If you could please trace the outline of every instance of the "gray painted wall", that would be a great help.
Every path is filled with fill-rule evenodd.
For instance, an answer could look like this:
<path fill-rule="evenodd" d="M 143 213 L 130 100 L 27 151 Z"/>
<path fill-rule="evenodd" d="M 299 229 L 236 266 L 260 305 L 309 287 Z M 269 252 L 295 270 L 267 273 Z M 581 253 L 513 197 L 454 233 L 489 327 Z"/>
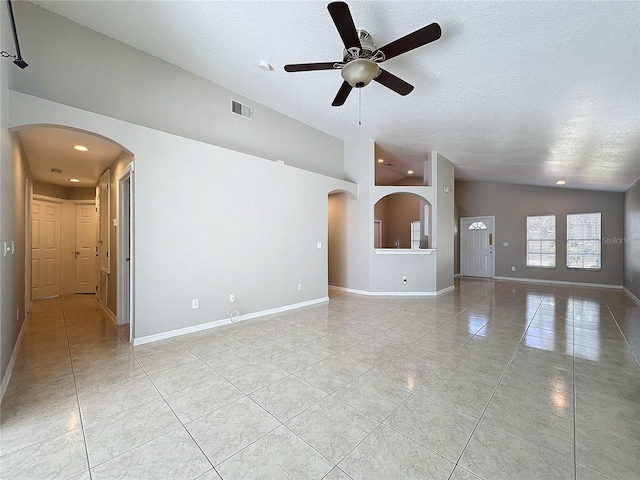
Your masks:
<path fill-rule="evenodd" d="M 14 241 L 15 253 L 5 256 L 0 253 L 0 377 L 4 388 L 8 379 L 5 374 L 25 317 L 25 181 L 30 178 L 30 172 L 16 135 L 9 132 L 9 90 L 13 84 L 13 71 L 22 72 L 19 68 L 13 65 L 10 60 L 3 57 L 0 69 L 0 243 Z M 6 5 L 0 7 L 0 30 L 2 46 L 9 50 L 13 50 L 13 43 Z"/>
<path fill-rule="evenodd" d="M 495 276 L 609 285 L 623 285 L 623 243 L 602 243 L 602 269 L 597 271 L 566 269 L 566 215 L 570 213 L 602 212 L 602 238 L 622 238 L 624 234 L 624 193 L 604 192 L 545 187 L 535 187 L 483 182 L 458 181 L 455 187 L 455 198 L 458 218 L 477 216 L 495 216 Z M 556 269 L 547 269 L 526 267 L 526 216 L 556 214 Z M 459 250 L 456 259 L 456 272 L 459 273 Z M 509 247 L 503 246 L 503 242 L 509 242 Z M 511 271 L 512 266 L 516 266 L 516 272 Z M 458 236 L 455 241 L 459 244 Z"/>
<path fill-rule="evenodd" d="M 134 247 L 132 261 L 135 274 L 134 291 L 135 339 L 225 319 L 229 306 L 229 293 L 236 293 L 236 306 L 243 315 L 326 298 L 328 281 L 326 244 L 328 236 L 328 193 L 341 190 L 355 195 L 356 185 L 341 180 L 177 136 L 19 93 L 11 94 L 11 127 L 41 123 L 56 124 L 93 132 L 113 140 L 135 154 L 134 189 Z M 200 309 L 191 310 L 191 301 L 199 298 Z M 320 241 L 324 247 L 318 249 L 315 244 Z"/>
<path fill-rule="evenodd" d="M 282 160 L 290 165 L 343 179 L 343 142 L 337 139 L 168 63 L 112 39 L 27 2 L 15 2 L 14 7 L 23 56 L 29 61 L 29 68 L 23 71 L 13 87 L 18 91 L 159 130 L 272 160 Z M 253 106 L 253 120 L 249 121 L 230 112 L 231 98 Z"/>
<path fill-rule="evenodd" d="M 454 167 L 452 163 L 438 153 L 434 153 L 435 157 L 435 172 L 437 195 L 437 214 L 436 223 L 437 227 L 435 244 L 437 259 L 436 290 L 440 291 L 454 285 L 454 233 L 455 229 L 454 216 Z M 450 190 L 447 194 L 444 190 L 445 186 Z"/>
<path fill-rule="evenodd" d="M 638 298 L 640 298 L 640 179 L 624 193 L 624 245 L 625 249 L 624 260 L 624 287 L 626 288 Z"/>
<path fill-rule="evenodd" d="M 375 151 L 373 142 L 349 141 L 345 143 L 345 171 L 348 178 L 358 183 L 358 199 L 346 199 L 345 204 L 347 232 L 345 238 L 348 243 L 345 264 L 335 268 L 345 274 L 338 278 L 345 283 L 335 285 L 345 288 L 378 294 L 420 294 L 436 292 L 437 246 L 435 252 L 396 252 L 392 249 L 384 252 L 376 252 L 373 247 L 374 217 L 374 205 L 382 198 L 390 194 L 403 193 L 413 194 L 422 198 L 432 206 L 431 227 L 437 222 L 438 184 L 430 186 L 374 186 L 374 173 Z M 448 277 L 448 286 L 453 285 L 453 258 L 447 261 L 445 253 L 443 276 Z M 453 185 L 453 169 L 443 168 L 443 176 L 450 174 L 445 183 Z M 453 199 L 450 194 L 446 199 L 451 203 L 451 215 L 453 215 Z M 403 283 L 403 276 L 407 276 L 407 284 Z M 448 221 L 449 235 L 453 234 Z"/>

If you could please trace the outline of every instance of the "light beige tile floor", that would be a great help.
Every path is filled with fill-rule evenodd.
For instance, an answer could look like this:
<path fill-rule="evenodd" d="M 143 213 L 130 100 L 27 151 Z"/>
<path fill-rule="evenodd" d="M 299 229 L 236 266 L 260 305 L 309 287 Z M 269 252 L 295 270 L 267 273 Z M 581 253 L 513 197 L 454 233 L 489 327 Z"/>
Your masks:
<path fill-rule="evenodd" d="M 618 290 L 458 278 L 455 291 L 433 298 L 376 298 L 331 291 L 331 302 L 137 347 L 130 347 L 126 327 L 115 328 L 103 317 L 92 296 L 75 295 L 36 302 L 25 327 L 23 341 L 1 409 L 0 479 L 193 479 L 396 480 L 591 479 L 638 480 L 640 470 L 640 307 Z"/>

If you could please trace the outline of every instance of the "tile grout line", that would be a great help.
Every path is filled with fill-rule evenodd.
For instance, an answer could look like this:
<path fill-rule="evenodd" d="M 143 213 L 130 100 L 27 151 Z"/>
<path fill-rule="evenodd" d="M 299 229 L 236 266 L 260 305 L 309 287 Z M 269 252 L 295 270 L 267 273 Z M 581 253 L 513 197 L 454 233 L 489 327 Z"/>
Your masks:
<path fill-rule="evenodd" d="M 85 431 L 84 420 L 80 404 L 78 390 L 76 380 L 76 374 L 72 355 L 67 322 L 67 316 L 65 312 L 64 303 L 61 296 L 58 296 L 62 312 L 69 355 L 69 360 L 71 365 L 74 384 L 74 388 L 76 393 L 76 401 L 83 439 L 88 471 L 90 480 L 93 478 L 89 458 L 87 440 Z"/>
<path fill-rule="evenodd" d="M 441 366 L 430 375 L 412 392 L 381 421 L 376 418 L 372 417 L 359 409 L 350 405 L 335 397 L 334 393 L 328 394 L 335 399 L 356 410 L 362 414 L 378 422 L 378 425 L 349 451 L 344 456 L 336 466 L 340 469 L 339 464 L 345 459 L 354 451 L 368 438 L 383 425 L 404 437 L 418 444 L 448 461 L 452 461 L 450 459 L 430 448 L 389 426 L 384 423 L 389 417 L 412 397 L 420 387 L 432 377 L 461 349 L 476 335 L 471 336 L 443 362 Z M 410 346 L 418 341 L 429 333 L 444 325 L 472 306 L 480 302 L 500 289 L 496 289 L 486 295 L 472 305 L 464 309 L 432 329 L 428 333 L 423 335 L 400 350 L 403 351 Z M 394 356 L 394 354 L 372 367 L 341 387 L 341 388 L 352 383 L 357 379 L 365 375 L 381 363 Z M 458 463 L 456 463 L 450 475 L 452 475 Z M 416 317 L 422 314 L 418 314 L 408 320 Z M 486 324 L 481 327 L 476 331 L 481 330 Z M 392 385 L 384 381 L 388 385 Z"/>
<path fill-rule="evenodd" d="M 455 466 L 447 480 L 451 480 L 453 473 L 458 466 L 461 459 L 472 438 L 480 424 L 490 404 L 506 373 L 517 353 L 520 349 L 522 340 L 526 334 L 526 332 L 539 310 L 542 301 L 547 294 L 549 288 L 548 284 L 543 299 L 541 299 L 532 318 L 528 321 L 523 333 L 512 356 L 500 377 L 500 378 L 481 414 L 475 426 L 455 462 Z"/>
<path fill-rule="evenodd" d="M 628 341 L 618 322 L 609 305 L 606 301 L 605 303 L 609 312 L 615 323 L 627 346 L 639 367 L 640 367 L 640 359 L 637 357 L 635 352 Z"/>

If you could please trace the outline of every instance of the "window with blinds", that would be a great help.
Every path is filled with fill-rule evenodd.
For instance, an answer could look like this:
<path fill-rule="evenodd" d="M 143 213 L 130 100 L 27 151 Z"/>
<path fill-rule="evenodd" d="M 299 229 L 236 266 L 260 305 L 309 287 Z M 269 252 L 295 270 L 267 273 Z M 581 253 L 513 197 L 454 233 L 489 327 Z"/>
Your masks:
<path fill-rule="evenodd" d="M 526 266 L 531 267 L 555 268 L 556 264 L 556 240 L 555 215 L 544 215 L 542 216 L 527 216 L 527 259 Z"/>
<path fill-rule="evenodd" d="M 567 267 L 578 269 L 601 269 L 601 213 L 570 214 L 567 215 Z"/>

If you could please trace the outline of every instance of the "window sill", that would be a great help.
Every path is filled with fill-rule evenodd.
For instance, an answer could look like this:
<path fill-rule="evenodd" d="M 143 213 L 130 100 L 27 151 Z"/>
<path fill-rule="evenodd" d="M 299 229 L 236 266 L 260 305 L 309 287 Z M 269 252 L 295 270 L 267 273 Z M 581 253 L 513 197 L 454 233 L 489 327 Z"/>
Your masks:
<path fill-rule="evenodd" d="M 374 249 L 374 252 L 379 255 L 409 255 L 413 254 L 424 255 L 428 255 L 435 251 L 435 249 L 399 249 L 387 248 L 385 249 Z"/>

